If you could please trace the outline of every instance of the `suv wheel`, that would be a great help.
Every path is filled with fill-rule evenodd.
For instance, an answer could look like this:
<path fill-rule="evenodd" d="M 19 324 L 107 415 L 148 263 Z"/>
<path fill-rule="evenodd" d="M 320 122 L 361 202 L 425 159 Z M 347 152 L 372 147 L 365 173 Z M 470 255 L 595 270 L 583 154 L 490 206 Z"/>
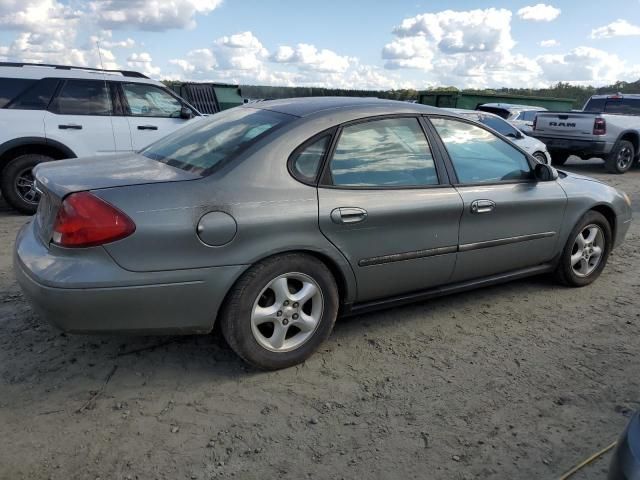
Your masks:
<path fill-rule="evenodd" d="M 220 317 L 222 333 L 227 342 L 238 355 L 253 366 L 268 370 L 286 368 L 302 362 L 312 355 L 331 333 L 338 313 L 338 290 L 332 274 L 322 262 L 313 257 L 302 254 L 287 254 L 268 259 L 255 265 L 246 272 L 232 289 Z"/>
<path fill-rule="evenodd" d="M 626 140 L 620 140 L 614 147 L 606 159 L 605 164 L 606 169 L 611 173 L 622 174 L 629 170 L 633 163 L 635 155 L 635 150 L 633 144 Z"/>
<path fill-rule="evenodd" d="M 584 215 L 572 231 L 565 246 L 558 266 L 556 270 L 556 277 L 562 283 L 569 286 L 578 287 L 585 286 L 596 280 L 606 265 L 612 243 L 612 233 L 608 220 L 601 214 L 593 210 Z"/>
<path fill-rule="evenodd" d="M 32 215 L 36 212 L 40 196 L 35 187 L 35 183 L 32 170 L 37 164 L 53 160 L 53 158 L 44 155 L 36 154 L 25 154 L 10 161 L 3 171 L 0 187 L 3 196 L 9 205 L 21 213 Z"/>

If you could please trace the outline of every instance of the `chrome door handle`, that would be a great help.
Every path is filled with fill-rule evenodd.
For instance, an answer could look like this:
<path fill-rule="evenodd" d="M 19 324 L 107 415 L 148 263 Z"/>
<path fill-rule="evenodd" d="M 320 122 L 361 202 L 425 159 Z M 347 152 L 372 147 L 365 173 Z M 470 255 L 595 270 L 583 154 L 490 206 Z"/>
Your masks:
<path fill-rule="evenodd" d="M 367 211 L 361 208 L 353 207 L 342 207 L 340 208 L 336 208 L 331 212 L 330 216 L 333 222 L 339 224 L 351 224 L 361 222 L 367 219 Z"/>
<path fill-rule="evenodd" d="M 495 209 L 496 203 L 490 200 L 476 200 L 471 203 L 471 213 L 478 214 L 485 213 L 489 213 Z"/>
<path fill-rule="evenodd" d="M 60 129 L 65 130 L 71 129 L 76 130 L 80 130 L 83 128 L 82 125 L 74 124 L 61 124 L 57 127 Z"/>
<path fill-rule="evenodd" d="M 158 127 L 153 125 L 140 125 L 136 128 L 139 130 L 158 130 Z"/>

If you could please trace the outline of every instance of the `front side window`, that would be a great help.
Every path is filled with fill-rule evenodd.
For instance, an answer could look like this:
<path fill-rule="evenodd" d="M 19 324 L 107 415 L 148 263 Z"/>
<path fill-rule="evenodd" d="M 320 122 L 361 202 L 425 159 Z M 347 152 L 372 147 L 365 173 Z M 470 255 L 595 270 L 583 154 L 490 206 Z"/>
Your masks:
<path fill-rule="evenodd" d="M 521 118 L 519 119 L 529 122 L 533 122 L 538 113 L 538 111 L 531 110 L 529 111 L 525 111 L 521 113 Z"/>
<path fill-rule="evenodd" d="M 531 168 L 525 155 L 514 147 L 492 133 L 475 125 L 454 119 L 438 118 L 432 118 L 431 121 L 442 140 L 446 148 L 457 175 L 459 182 L 464 184 L 483 183 L 493 183 L 502 181 L 527 180 L 532 178 Z"/>
<path fill-rule="evenodd" d="M 413 118 L 392 118 L 362 123 L 345 127 L 338 141 L 330 166 L 330 170 L 334 185 L 350 187 L 393 187 L 424 186 L 438 184 L 438 178 L 433 158 L 428 143 L 417 119 Z"/>
<path fill-rule="evenodd" d="M 52 102 L 51 110 L 56 113 L 66 115 L 111 115 L 111 103 L 106 82 L 97 80 L 67 80 L 56 99 Z"/>
<path fill-rule="evenodd" d="M 295 117 L 281 113 L 258 109 L 248 108 L 235 108 L 214 115 L 206 119 L 195 122 L 167 136 L 143 150 L 141 154 L 147 157 L 175 167 L 202 175 L 210 173 L 214 167 L 222 161 L 230 158 L 254 141 L 262 137 L 275 127 L 289 121 Z"/>
<path fill-rule="evenodd" d="M 122 87 L 132 116 L 176 118 L 180 116 L 180 112 L 183 105 L 174 97 L 160 88 L 152 85 L 140 84 L 123 84 Z"/>
<path fill-rule="evenodd" d="M 331 134 L 327 134 L 298 150 L 293 156 L 291 165 L 293 175 L 300 180 L 308 182 L 313 182 L 316 178 L 319 168 L 329 146 L 331 138 Z"/>
<path fill-rule="evenodd" d="M 0 78 L 0 108 L 2 108 L 10 102 L 21 93 L 34 84 L 37 81 L 29 79 L 9 78 Z"/>

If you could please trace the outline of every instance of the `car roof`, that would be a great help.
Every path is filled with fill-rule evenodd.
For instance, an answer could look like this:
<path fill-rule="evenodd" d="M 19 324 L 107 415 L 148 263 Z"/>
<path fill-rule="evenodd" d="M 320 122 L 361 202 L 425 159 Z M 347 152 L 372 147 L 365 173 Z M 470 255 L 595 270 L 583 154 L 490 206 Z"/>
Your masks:
<path fill-rule="evenodd" d="M 486 103 L 479 106 L 484 107 L 500 108 L 511 111 L 521 111 L 525 110 L 542 111 L 546 111 L 547 109 L 542 107 L 530 105 L 513 104 L 505 103 Z"/>
<path fill-rule="evenodd" d="M 151 79 L 138 72 L 123 70 L 107 70 L 93 69 L 86 67 L 64 66 L 64 65 L 4 63 L 0 62 L 0 78 L 14 78 L 38 80 L 44 78 L 64 78 L 102 80 L 141 83 L 157 85 L 162 85 L 161 82 Z"/>
<path fill-rule="evenodd" d="M 245 104 L 242 108 L 257 108 L 302 117 L 325 113 L 330 114 L 337 111 L 345 112 L 351 110 L 360 110 L 373 107 L 377 110 L 382 110 L 380 114 L 406 113 L 429 114 L 441 113 L 442 109 L 431 107 L 425 105 L 392 100 L 380 99 L 372 97 L 301 97 L 266 101 L 257 103 Z"/>

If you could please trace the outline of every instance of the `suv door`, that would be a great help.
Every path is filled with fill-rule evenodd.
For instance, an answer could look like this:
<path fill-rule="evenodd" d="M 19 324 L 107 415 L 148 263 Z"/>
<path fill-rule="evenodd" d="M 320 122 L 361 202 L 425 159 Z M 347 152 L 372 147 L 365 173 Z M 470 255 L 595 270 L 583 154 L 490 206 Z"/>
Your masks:
<path fill-rule="evenodd" d="M 131 150 L 129 134 L 117 128 L 117 140 L 113 125 L 113 121 L 118 122 L 117 118 L 112 118 L 113 110 L 108 82 L 97 80 L 65 79 L 57 94 L 51 102 L 47 111 L 44 116 L 44 121 L 46 137 L 59 142 L 71 149 L 78 157 L 113 153 L 119 150 Z"/>
<path fill-rule="evenodd" d="M 524 153 L 489 130 L 461 119 L 437 117 L 430 117 L 430 121 L 447 151 L 452 170 L 450 174 L 464 202 L 464 208 L 460 222 L 459 251 L 452 281 L 460 281 L 542 264 L 551 260 L 557 251 L 558 233 L 561 229 L 567 200 L 565 192 L 556 181 L 539 182 L 534 178 L 532 164 Z"/>
<path fill-rule="evenodd" d="M 125 111 L 129 124 L 134 150 L 139 150 L 174 131 L 199 117 L 188 119 L 181 118 L 181 110 L 184 105 L 180 100 L 164 89 L 150 84 L 121 82 L 122 95 Z"/>
<path fill-rule="evenodd" d="M 461 198 L 454 188 L 448 184 L 443 165 L 434 155 L 425 135 L 421 121 L 414 117 L 378 117 L 343 126 L 338 132 L 333 153 L 327 162 L 318 190 L 320 230 L 346 257 L 354 270 L 357 281 L 357 301 L 361 302 L 420 290 L 449 281 L 455 264 L 458 235 L 458 226 L 462 208 Z"/>

